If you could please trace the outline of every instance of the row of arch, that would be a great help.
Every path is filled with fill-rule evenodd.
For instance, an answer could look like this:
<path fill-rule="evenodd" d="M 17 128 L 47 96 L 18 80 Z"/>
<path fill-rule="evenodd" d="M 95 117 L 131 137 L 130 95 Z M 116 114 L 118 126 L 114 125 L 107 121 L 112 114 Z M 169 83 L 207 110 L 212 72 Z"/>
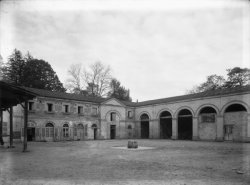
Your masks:
<path fill-rule="evenodd" d="M 176 115 L 178 126 L 178 139 L 184 139 L 191 140 L 193 136 L 193 114 L 191 110 L 186 107 L 180 110 L 179 109 L 177 116 Z M 160 112 L 159 116 L 158 116 L 160 124 L 160 138 L 164 139 L 168 139 L 172 138 L 172 115 L 170 111 L 166 110 Z M 199 110 L 197 115 L 202 117 L 201 118 L 200 122 L 208 122 L 215 123 L 216 117 L 218 114 L 218 110 L 213 106 L 202 106 Z M 141 132 L 141 138 L 149 138 L 149 123 L 150 119 L 149 114 L 145 113 L 140 114 Z M 225 113 L 234 112 L 244 111 L 247 112 L 247 108 L 243 105 L 238 103 L 234 103 L 227 106 L 224 111 Z"/>
<path fill-rule="evenodd" d="M 249 112 L 249 108 L 248 107 L 245 103 L 241 102 L 237 102 L 235 103 L 231 102 L 223 107 L 221 112 L 215 105 L 210 104 L 206 105 L 203 105 L 199 107 L 196 113 L 189 107 L 185 106 L 180 108 L 174 113 L 169 109 L 164 109 L 159 112 L 157 116 L 157 118 L 160 118 L 164 112 L 164 115 L 168 111 L 167 116 L 172 116 L 170 117 L 176 118 L 180 115 L 185 114 L 190 114 L 193 116 L 199 116 L 200 114 L 205 112 L 208 111 L 207 113 L 216 113 L 217 115 L 221 115 L 219 114 L 224 113 L 236 111 L 244 111 Z M 139 115 L 139 119 L 142 120 L 145 115 L 145 113 L 148 117 L 148 119 L 152 119 L 150 118 L 150 114 L 147 112 L 143 112 Z M 210 111 L 212 112 L 209 112 Z"/>

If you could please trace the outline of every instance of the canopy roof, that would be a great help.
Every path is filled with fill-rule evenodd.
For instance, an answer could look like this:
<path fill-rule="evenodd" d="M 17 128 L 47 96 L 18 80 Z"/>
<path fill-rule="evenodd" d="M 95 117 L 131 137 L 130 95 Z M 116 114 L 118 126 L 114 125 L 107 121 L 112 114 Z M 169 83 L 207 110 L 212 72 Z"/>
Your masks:
<path fill-rule="evenodd" d="M 21 103 L 25 101 L 26 100 L 32 99 L 37 96 L 34 92 L 31 92 L 21 87 L 16 86 L 5 82 L 4 81 L 0 81 L 0 106 L 2 110 L 6 110 L 6 109 Z"/>

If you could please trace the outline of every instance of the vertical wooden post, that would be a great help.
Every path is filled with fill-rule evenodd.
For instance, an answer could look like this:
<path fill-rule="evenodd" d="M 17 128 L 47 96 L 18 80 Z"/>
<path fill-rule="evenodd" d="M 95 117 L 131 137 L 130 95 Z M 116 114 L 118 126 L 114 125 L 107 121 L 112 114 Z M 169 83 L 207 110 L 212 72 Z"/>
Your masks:
<path fill-rule="evenodd" d="M 25 101 L 24 110 L 24 130 L 23 137 L 24 135 L 23 142 L 23 152 L 26 152 L 27 150 L 27 128 L 28 124 L 27 126 L 28 122 L 28 101 L 26 97 Z"/>
<path fill-rule="evenodd" d="M 14 147 L 13 146 L 13 108 L 11 105 L 9 113 L 10 115 L 10 148 Z"/>
<path fill-rule="evenodd" d="M 1 145 L 4 145 L 4 143 L 2 135 L 2 131 L 3 117 L 2 108 L 0 104 L 0 117 L 1 115 L 0 124 L 0 141 Z"/>

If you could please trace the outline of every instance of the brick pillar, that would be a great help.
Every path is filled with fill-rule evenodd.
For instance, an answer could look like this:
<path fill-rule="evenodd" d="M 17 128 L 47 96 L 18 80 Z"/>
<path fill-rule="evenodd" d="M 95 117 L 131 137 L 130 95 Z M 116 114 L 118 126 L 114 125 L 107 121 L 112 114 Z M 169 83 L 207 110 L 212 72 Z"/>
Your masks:
<path fill-rule="evenodd" d="M 218 117 L 217 115 L 216 130 L 216 140 L 219 141 L 223 141 L 224 139 L 223 140 L 224 132 L 224 121 L 223 116 L 219 115 Z"/>
<path fill-rule="evenodd" d="M 194 140 L 198 140 L 198 118 L 197 117 L 193 117 L 193 121 L 192 119 L 193 124 L 192 128 L 193 130 L 193 134 L 192 139 Z"/>
<path fill-rule="evenodd" d="M 174 118 L 172 120 L 172 139 L 174 140 L 178 139 L 178 127 L 177 120 L 178 119 Z"/>

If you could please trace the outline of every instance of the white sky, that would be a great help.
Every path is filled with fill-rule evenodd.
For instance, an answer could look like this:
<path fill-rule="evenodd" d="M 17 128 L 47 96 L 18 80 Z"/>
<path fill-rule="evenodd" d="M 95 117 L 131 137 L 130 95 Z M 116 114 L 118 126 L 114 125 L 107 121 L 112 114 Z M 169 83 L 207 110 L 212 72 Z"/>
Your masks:
<path fill-rule="evenodd" d="M 68 69 L 71 63 L 81 63 L 85 65 L 98 61 L 111 66 L 114 75 L 125 87 L 130 89 L 131 95 L 134 101 L 140 101 L 185 94 L 186 90 L 205 81 L 206 76 L 213 74 L 226 75 L 226 69 L 237 66 L 250 68 L 250 59 L 249 55 L 250 47 L 250 14 L 249 1 L 245 0 L 101 0 L 81 0 L 53 1 L 42 0 L 22 1 L 0 1 L 0 52 L 5 62 L 15 47 L 25 53 L 29 51 L 34 57 L 44 59 L 50 63 L 62 82 L 66 82 Z"/>

